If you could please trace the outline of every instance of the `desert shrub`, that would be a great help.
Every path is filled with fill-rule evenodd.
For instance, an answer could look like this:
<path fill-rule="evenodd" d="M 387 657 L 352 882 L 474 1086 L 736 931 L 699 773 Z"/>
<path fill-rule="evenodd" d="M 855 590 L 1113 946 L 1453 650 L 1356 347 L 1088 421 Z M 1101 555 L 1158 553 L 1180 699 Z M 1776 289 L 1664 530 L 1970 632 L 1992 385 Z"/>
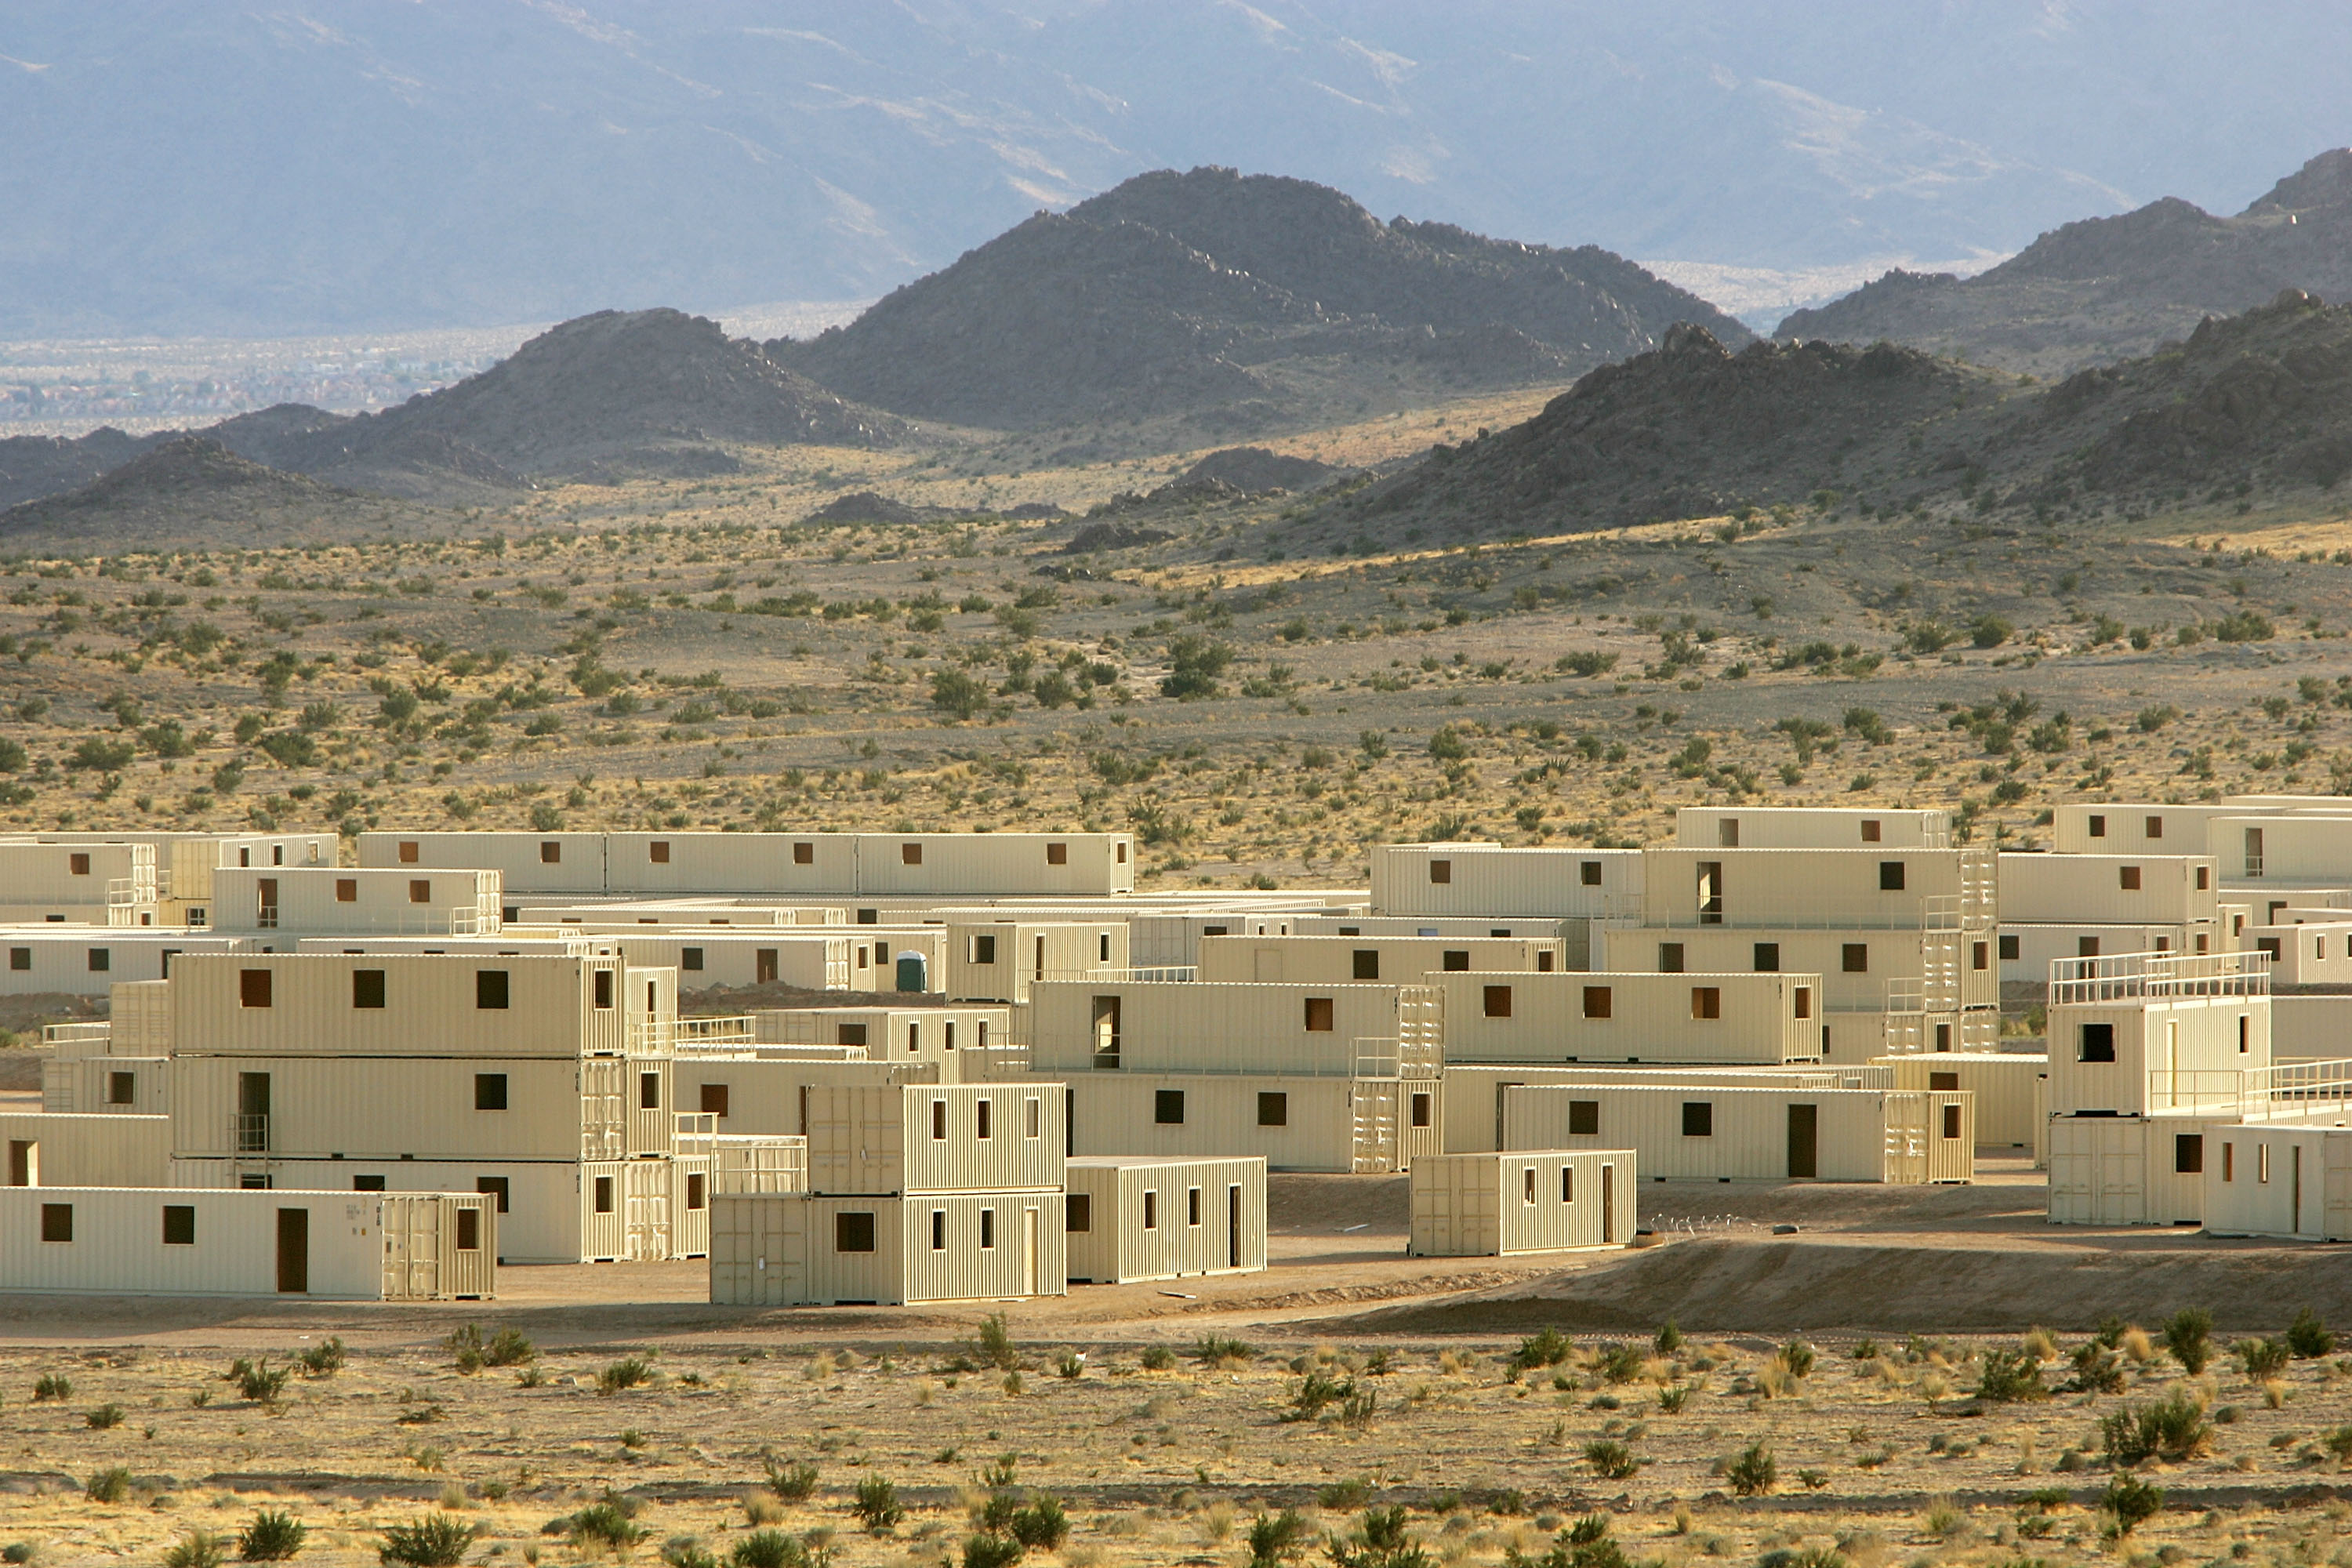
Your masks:
<path fill-rule="evenodd" d="M 2043 1384 L 2039 1360 L 2029 1351 L 2006 1352 L 1991 1351 L 1986 1354 L 1977 1393 L 1979 1399 L 2000 1403 L 2043 1400 L 2049 1397 L 2050 1391 Z"/>
<path fill-rule="evenodd" d="M 1021 1364 L 1018 1348 L 1010 1333 L 1007 1317 L 1001 1312 L 985 1317 L 979 1326 L 973 1352 L 980 1364 L 1003 1370 L 1013 1370 Z"/>
<path fill-rule="evenodd" d="M 1350 1536 L 1328 1542 L 1327 1549 L 1335 1568 L 1436 1568 L 1436 1561 L 1407 1532 L 1407 1510 L 1402 1505 L 1391 1508 L 1368 1510 Z"/>
<path fill-rule="evenodd" d="M 731 1568 L 814 1568 L 819 1559 L 803 1541 L 777 1529 L 758 1530 L 738 1541 L 730 1553 Z"/>
<path fill-rule="evenodd" d="M 1318 1506 L 1329 1510 L 1348 1510 L 1361 1507 L 1372 1496 L 1372 1488 L 1367 1480 L 1352 1478 L 1326 1485 L 1318 1489 L 1317 1499 Z"/>
<path fill-rule="evenodd" d="M 2284 1339 L 2251 1338 L 2239 1342 L 2233 1349 L 2248 1379 L 2258 1384 L 2278 1376 L 2286 1368 L 2292 1354 L 2289 1345 Z"/>
<path fill-rule="evenodd" d="M 1805 1548 L 1776 1548 L 1762 1554 L 1758 1561 L 1758 1568 L 1849 1568 L 1849 1559 L 1834 1546 L 1816 1546 Z"/>
<path fill-rule="evenodd" d="M 1629 1479 L 1638 1473 L 1643 1463 L 1624 1443 L 1613 1440 L 1600 1440 L 1589 1444 L 1584 1450 L 1585 1458 L 1599 1476 L 1605 1479 L 1617 1480 Z"/>
<path fill-rule="evenodd" d="M 1734 1457 L 1726 1467 L 1726 1478 L 1736 1494 L 1742 1496 L 1762 1495 L 1770 1492 L 1778 1483 L 1777 1462 L 1770 1449 L 1760 1442 L 1751 1446 Z"/>
<path fill-rule="evenodd" d="M 1068 1537 L 1069 1522 L 1065 1506 L 1053 1495 L 1040 1495 L 1013 1513 L 1008 1522 L 1012 1537 L 1024 1547 L 1050 1550 L 1058 1549 Z"/>
<path fill-rule="evenodd" d="M 113 1467 L 93 1473 L 85 1483 L 85 1496 L 89 1500 L 110 1504 L 120 1504 L 129 1497 L 132 1485 L 132 1477 L 129 1468 Z"/>
<path fill-rule="evenodd" d="M 2136 1466 L 2153 1457 L 2174 1463 L 2200 1454 L 2210 1441 L 2211 1429 L 2200 1405 L 2187 1394 L 2179 1390 L 2147 1405 L 2127 1406 L 2103 1418 L 2101 1431 L 2105 1449 L 2113 1462 L 2125 1467 Z"/>
<path fill-rule="evenodd" d="M 1643 1347 L 1636 1344 L 1610 1343 L 1600 1348 L 1597 1370 L 1612 1384 L 1622 1384 L 1633 1381 L 1641 1377 L 1646 1359 Z"/>
<path fill-rule="evenodd" d="M 1277 1515 L 1255 1514 L 1244 1539 L 1250 1552 L 1249 1568 L 1277 1568 L 1303 1553 L 1312 1533 L 1307 1521 L 1293 1510 L 1286 1509 Z"/>
<path fill-rule="evenodd" d="M 1059 1355 L 1055 1363 L 1055 1370 L 1059 1376 L 1066 1380 L 1076 1380 L 1083 1377 L 1087 1364 L 1085 1357 L 1082 1353 L 1066 1351 Z"/>
<path fill-rule="evenodd" d="M 2183 1309 L 2167 1321 L 2162 1331 L 2163 1345 L 2190 1374 L 2201 1373 L 2211 1358 L 2210 1332 L 2212 1328 L 2211 1313 L 2200 1309 Z"/>
<path fill-rule="evenodd" d="M 652 1365 L 642 1357 L 632 1356 L 608 1365 L 599 1373 L 597 1382 L 598 1393 L 608 1395 L 624 1390 L 650 1383 L 654 1375 Z"/>
<path fill-rule="evenodd" d="M 781 1500 L 791 1502 L 803 1501 L 813 1494 L 819 1476 L 819 1468 L 814 1465 L 802 1460 L 781 1465 L 771 1453 L 762 1457 L 768 1489 Z"/>
<path fill-rule="evenodd" d="M 1996 615 L 1986 614 L 1969 622 L 1969 632 L 1973 646 L 1980 649 L 1987 649 L 2000 646 L 2014 635 L 2014 627 L 2009 621 Z"/>
<path fill-rule="evenodd" d="M 239 1534 L 237 1556 L 245 1562 L 276 1562 L 289 1560 L 299 1552 L 307 1537 L 307 1528 L 290 1513 L 263 1509 L 257 1512 Z"/>
<path fill-rule="evenodd" d="M 2120 1354 L 2095 1338 L 2078 1347 L 2071 1358 L 2075 1375 L 2064 1385 L 2063 1392 L 2112 1393 L 2120 1392 L 2125 1383 Z"/>
<path fill-rule="evenodd" d="M 163 1552 L 162 1559 L 165 1568 L 221 1568 L 226 1559 L 226 1543 L 217 1534 L 199 1529 L 188 1531 Z"/>
<path fill-rule="evenodd" d="M 35 1384 L 33 1398 L 37 1402 L 69 1400 L 71 1396 L 73 1385 L 69 1378 L 58 1373 L 44 1373 Z"/>
<path fill-rule="evenodd" d="M 86 1412 L 85 1418 L 87 1426 L 93 1430 L 110 1430 L 121 1425 L 124 1417 L 124 1412 L 119 1405 L 109 1404 Z"/>
<path fill-rule="evenodd" d="M 1172 1369 L 1176 1363 L 1176 1354 L 1169 1346 L 1154 1344 L 1146 1348 L 1140 1357 L 1142 1366 L 1149 1371 L 1165 1371 Z"/>
<path fill-rule="evenodd" d="M 1511 1369 L 1522 1371 L 1559 1364 L 1567 1361 L 1574 1352 L 1574 1343 L 1555 1328 L 1547 1327 L 1538 1334 L 1523 1340 L 1510 1363 Z"/>
<path fill-rule="evenodd" d="M 1379 1394 L 1373 1389 L 1358 1389 L 1345 1396 L 1340 1402 L 1339 1419 L 1341 1425 L 1350 1430 L 1366 1431 L 1371 1427 L 1377 1412 Z"/>
<path fill-rule="evenodd" d="M 1657 1331 L 1653 1342 L 1654 1351 L 1660 1356 L 1673 1355 L 1683 1348 L 1685 1342 L 1676 1324 L 1671 1319 Z"/>
<path fill-rule="evenodd" d="M 591 1542 L 620 1552 L 636 1544 L 645 1537 L 645 1530 L 634 1522 L 627 1508 L 616 1500 L 608 1499 L 588 1506 L 571 1516 L 569 1532 L 573 1542 Z"/>
<path fill-rule="evenodd" d="M 382 1563 L 405 1564 L 409 1568 L 456 1568 L 480 1531 L 480 1526 L 464 1522 L 443 1511 L 424 1516 L 412 1523 L 385 1525 L 379 1554 Z"/>
<path fill-rule="evenodd" d="M 677 1535 L 666 1542 L 659 1551 L 659 1559 L 669 1568 L 719 1568 L 719 1560 L 702 1542 L 699 1538 L 689 1535 Z"/>
<path fill-rule="evenodd" d="M 331 1336 L 320 1343 L 308 1347 L 297 1353 L 296 1360 L 308 1378 L 329 1378 L 344 1368 L 346 1362 L 346 1348 L 340 1336 Z"/>
<path fill-rule="evenodd" d="M 1248 1362 L 1256 1358 L 1259 1352 L 1255 1347 L 1238 1339 L 1226 1336 L 1210 1335 L 1202 1337 L 1196 1343 L 1192 1352 L 1195 1359 L 1204 1365 L 1213 1368 Z"/>
<path fill-rule="evenodd" d="M 290 1375 L 290 1368 L 268 1366 L 266 1357 L 257 1363 L 241 1357 L 235 1360 L 222 1380 L 236 1386 L 241 1396 L 247 1400 L 264 1404 L 275 1404 L 278 1400 Z"/>
<path fill-rule="evenodd" d="M 1682 1384 L 1662 1390 L 1657 1396 L 1658 1410 L 1664 1414 L 1678 1414 L 1683 1411 L 1695 1390 L 1690 1384 Z"/>
<path fill-rule="evenodd" d="M 2309 1308 L 2304 1308 L 2284 1333 L 2284 1340 L 2294 1356 L 2299 1359 L 2316 1359 L 2330 1354 L 2336 1347 L 2336 1337 Z"/>
<path fill-rule="evenodd" d="M 1778 1354 L 1791 1373 L 1800 1378 L 1808 1376 L 1815 1365 L 1817 1353 L 1812 1346 L 1801 1340 L 1794 1340 L 1784 1345 Z"/>
<path fill-rule="evenodd" d="M 1009 1568 L 1022 1558 L 1025 1550 L 1020 1542 L 1000 1535 L 983 1532 L 971 1535 L 965 1541 L 960 1559 L 961 1568 Z"/>
<path fill-rule="evenodd" d="M 1540 1557 L 1527 1557 L 1515 1546 L 1507 1547 L 1504 1561 L 1507 1568 L 1633 1568 L 1622 1549 L 1610 1536 L 1610 1522 L 1607 1516 L 1596 1513 L 1578 1518 L 1558 1534 L 1550 1547 Z"/>
<path fill-rule="evenodd" d="M 2162 1510 L 2165 1495 L 2163 1489 L 2127 1474 L 2119 1474 L 2113 1478 L 2100 1500 L 2100 1508 L 2114 1518 L 2117 1534 L 2126 1535 Z"/>
<path fill-rule="evenodd" d="M 1292 1409 L 1282 1417 L 1286 1422 L 1314 1421 L 1327 1406 L 1348 1400 L 1356 1392 L 1352 1379 L 1335 1377 L 1316 1366 L 1304 1374 L 1298 1387 L 1294 1391 Z"/>
<path fill-rule="evenodd" d="M 859 1480 L 853 1507 L 866 1531 L 877 1534 L 888 1533 L 904 1518 L 905 1509 L 898 1503 L 895 1484 L 884 1476 L 869 1474 Z"/>

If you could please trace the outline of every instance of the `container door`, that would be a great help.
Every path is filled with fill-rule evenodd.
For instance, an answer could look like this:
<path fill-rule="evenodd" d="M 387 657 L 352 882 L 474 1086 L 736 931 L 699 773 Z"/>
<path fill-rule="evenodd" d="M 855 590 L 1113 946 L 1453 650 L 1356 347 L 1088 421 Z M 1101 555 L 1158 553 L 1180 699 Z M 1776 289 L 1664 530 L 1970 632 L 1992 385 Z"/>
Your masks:
<path fill-rule="evenodd" d="M 1239 1268 L 1242 1265 L 1242 1236 L 1243 1219 L 1242 1189 L 1237 1184 L 1228 1186 L 1227 1213 L 1227 1268 Z"/>
<path fill-rule="evenodd" d="M 1809 1104 L 1790 1104 L 1787 1110 L 1787 1143 L 1788 1174 L 1791 1179 L 1817 1177 L 1817 1146 L 1818 1105 Z"/>
<path fill-rule="evenodd" d="M 2142 1130 L 2137 1126 L 2120 1122 L 2113 1125 L 2094 1128 L 2092 1200 L 2094 1223 L 2116 1224 L 2142 1223 L 2145 1215 Z"/>
<path fill-rule="evenodd" d="M 1604 1163 L 1601 1168 L 1601 1239 L 1603 1245 L 1613 1245 L 1617 1239 L 1617 1228 L 1615 1225 L 1614 1197 L 1615 1186 L 1613 1163 Z"/>
<path fill-rule="evenodd" d="M 1034 1296 L 1037 1293 L 1037 1267 L 1039 1242 L 1039 1210 L 1034 1206 L 1024 1209 L 1024 1226 L 1022 1272 L 1022 1288 L 1024 1295 Z"/>
<path fill-rule="evenodd" d="M 1495 1129 L 1493 1148 L 1498 1152 L 1506 1150 L 1504 1110 L 1506 1094 L 1511 1089 L 1521 1086 L 1517 1083 L 1510 1081 L 1497 1081 L 1495 1091 Z"/>
<path fill-rule="evenodd" d="M 2290 1185 L 2294 1232 L 2299 1236 L 2305 1231 L 2303 1194 L 2303 1146 L 2298 1142 L 2290 1145 Z"/>
<path fill-rule="evenodd" d="M 778 950 L 771 948 L 755 949 L 755 984 L 770 984 L 777 982 L 779 973 Z"/>
<path fill-rule="evenodd" d="M 241 1071 L 237 1076 L 238 1103 L 235 1146 L 236 1152 L 266 1152 L 269 1148 L 269 1120 L 271 1106 L 271 1074 Z"/>
<path fill-rule="evenodd" d="M 16 1187 L 39 1186 L 38 1142 L 31 1140 L 10 1140 L 7 1150 L 7 1184 Z"/>
<path fill-rule="evenodd" d="M 277 1211 L 276 1266 L 277 1289 L 279 1293 L 304 1294 L 308 1292 L 308 1249 L 310 1212 L 307 1208 L 282 1208 Z"/>

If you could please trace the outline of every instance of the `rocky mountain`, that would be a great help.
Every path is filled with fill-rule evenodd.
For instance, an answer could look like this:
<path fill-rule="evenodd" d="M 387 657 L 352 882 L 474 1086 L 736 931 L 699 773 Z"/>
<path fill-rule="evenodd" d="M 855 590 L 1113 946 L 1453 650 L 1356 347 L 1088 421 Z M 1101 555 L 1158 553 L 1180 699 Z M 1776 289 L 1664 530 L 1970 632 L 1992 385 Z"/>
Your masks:
<path fill-rule="evenodd" d="M 152 439 L 132 437 L 108 426 L 79 437 L 18 437 L 0 438 L 0 509 L 87 484 L 110 469 L 133 458 L 154 444 Z"/>
<path fill-rule="evenodd" d="M 1206 168 L 1141 175 L 1062 215 L 1040 214 L 941 270 L 891 293 L 850 324 L 805 342 L 772 342 L 766 352 L 847 397 L 907 415 L 991 428 L 1028 429 L 1175 418 L 1192 433 L 1265 428 L 1465 392 L 1560 380 L 1650 346 L 1676 321 L 1698 321 L 1729 341 L 1745 342 L 1747 330 L 1704 301 L 1597 247 L 1566 250 L 1496 241 L 1444 225 L 1384 224 L 1341 193 L 1302 181 Z"/>
<path fill-rule="evenodd" d="M 1788 505 L 2027 516 L 2047 524 L 2177 502 L 2331 488 L 2352 472 L 2352 310 L 2294 290 L 2252 311 L 2203 322 L 2179 345 L 2040 388 L 1893 343 L 1758 342 L 1736 353 L 1697 328 L 1677 328 L 1661 350 L 1594 372 L 1527 423 L 1454 447 L 1440 447 L 1405 473 L 1326 506 L 1314 525 L 1328 538 L 1421 536 L 1432 530 L 1536 535 Z"/>
<path fill-rule="evenodd" d="M 1971 278 L 1895 271 L 1826 306 L 1789 315 L 1774 334 L 1784 341 L 1896 342 L 2000 367 L 2051 376 L 2154 351 L 2158 343 L 2186 336 L 2206 316 L 2237 313 L 2294 288 L 2332 298 L 2352 297 L 2352 150 L 2337 149 L 2314 158 L 2235 216 L 2215 216 L 2183 200 L 2166 198 L 2117 216 L 2081 220 L 2049 232 L 2011 259 Z"/>

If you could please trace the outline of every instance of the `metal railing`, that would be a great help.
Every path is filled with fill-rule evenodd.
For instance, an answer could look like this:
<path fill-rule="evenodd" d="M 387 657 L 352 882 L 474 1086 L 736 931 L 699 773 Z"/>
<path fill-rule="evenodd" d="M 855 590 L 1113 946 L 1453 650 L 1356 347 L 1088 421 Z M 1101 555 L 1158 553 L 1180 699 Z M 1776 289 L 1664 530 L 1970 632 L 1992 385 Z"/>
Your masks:
<path fill-rule="evenodd" d="M 2107 956 L 2051 960 L 2048 1005 L 2094 1004 L 2178 997 L 2262 996 L 2270 994 L 2272 959 L 2262 952 L 2195 954 L 2151 952 Z"/>
<path fill-rule="evenodd" d="M 757 1018 L 749 1014 L 705 1017 L 641 1019 L 630 1023 L 628 1038 L 632 1054 L 660 1055 L 677 1049 L 719 1048 L 740 1050 L 758 1044 Z"/>
<path fill-rule="evenodd" d="M 42 1034 L 44 1045 L 52 1047 L 69 1046 L 104 1046 L 110 1043 L 112 1026 L 110 1021 L 94 1021 L 44 1025 Z"/>
<path fill-rule="evenodd" d="M 2203 1069 L 2150 1068 L 2147 1073 L 2148 1110 L 2200 1112 L 2248 1121 L 2302 1121 L 2322 1116 L 2341 1116 L 2352 1104 L 2352 1058 L 2275 1064 L 2267 1068 L 2242 1069 Z"/>
<path fill-rule="evenodd" d="M 231 1150 L 237 1155 L 268 1154 L 272 1151 L 271 1119 L 268 1113 L 240 1113 L 231 1116 Z"/>
<path fill-rule="evenodd" d="M 1045 967 L 1024 966 L 1023 977 L 1031 984 L 1077 983 L 1106 984 L 1177 983 L 1195 980 L 1198 966 L 1187 965 L 1140 967 L 1103 964 L 1075 967 Z"/>

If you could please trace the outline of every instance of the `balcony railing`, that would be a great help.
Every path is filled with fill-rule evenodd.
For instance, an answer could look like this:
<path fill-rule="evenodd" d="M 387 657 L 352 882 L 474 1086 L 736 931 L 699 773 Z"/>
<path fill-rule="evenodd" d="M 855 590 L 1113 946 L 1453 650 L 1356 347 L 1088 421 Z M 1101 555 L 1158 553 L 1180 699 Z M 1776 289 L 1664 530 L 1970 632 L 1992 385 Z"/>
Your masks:
<path fill-rule="evenodd" d="M 2091 958 L 2051 960 L 2047 1002 L 2049 1005 L 2116 1003 L 2160 998 L 2269 995 L 2271 988 L 2271 956 L 2262 952 L 2196 954 L 2149 952 Z"/>
<path fill-rule="evenodd" d="M 2352 1058 L 2274 1064 L 2269 1068 L 2243 1069 L 2150 1069 L 2147 1075 L 2148 1110 L 2231 1117 L 2249 1121 L 2294 1121 L 2341 1116 L 2352 1106 Z"/>
<path fill-rule="evenodd" d="M 268 1113 L 235 1113 L 231 1119 L 231 1150 L 238 1155 L 267 1154 L 272 1151 L 271 1119 Z"/>
<path fill-rule="evenodd" d="M 43 1044 L 52 1047 L 70 1046 L 85 1048 L 78 1054 L 89 1054 L 88 1047 L 104 1047 L 111 1041 L 111 1021 L 92 1021 L 45 1025 L 43 1028 Z"/>

